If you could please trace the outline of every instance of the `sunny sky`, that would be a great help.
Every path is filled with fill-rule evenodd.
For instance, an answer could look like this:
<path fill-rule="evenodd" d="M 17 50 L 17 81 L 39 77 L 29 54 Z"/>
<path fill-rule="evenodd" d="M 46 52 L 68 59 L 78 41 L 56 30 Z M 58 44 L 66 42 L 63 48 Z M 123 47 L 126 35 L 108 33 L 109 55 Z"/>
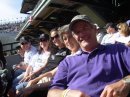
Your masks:
<path fill-rule="evenodd" d="M 13 21 L 19 19 L 25 19 L 26 16 L 27 18 L 27 15 L 23 14 L 20 13 L 20 11 L 22 3 L 23 0 L 1 0 L 0 5 L 0 22 L 4 22 L 5 20 L 5 22 L 9 21 Z"/>

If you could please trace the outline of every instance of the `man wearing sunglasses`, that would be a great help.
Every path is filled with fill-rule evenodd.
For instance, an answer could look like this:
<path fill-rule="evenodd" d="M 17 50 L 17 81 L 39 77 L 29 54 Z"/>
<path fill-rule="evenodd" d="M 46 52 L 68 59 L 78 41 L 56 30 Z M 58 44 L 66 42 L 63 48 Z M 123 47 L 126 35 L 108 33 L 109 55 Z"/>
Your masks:
<path fill-rule="evenodd" d="M 25 51 L 24 54 L 24 59 L 22 63 L 21 61 L 18 67 L 20 67 L 16 69 L 19 69 L 26 70 L 27 66 L 28 66 L 29 62 L 34 54 L 36 54 L 37 50 L 34 46 L 31 45 L 31 42 L 29 37 L 25 36 L 25 37 L 20 38 L 20 45 L 22 50 Z M 21 73 L 22 73 L 22 72 L 21 71 Z"/>

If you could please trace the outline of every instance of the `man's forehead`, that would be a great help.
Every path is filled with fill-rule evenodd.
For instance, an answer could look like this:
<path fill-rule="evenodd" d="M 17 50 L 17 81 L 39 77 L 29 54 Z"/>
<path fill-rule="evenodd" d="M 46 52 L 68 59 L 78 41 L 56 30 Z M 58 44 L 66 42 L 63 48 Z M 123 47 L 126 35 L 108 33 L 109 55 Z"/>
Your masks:
<path fill-rule="evenodd" d="M 73 25 L 72 29 L 74 29 L 78 27 L 76 26 L 80 27 L 85 26 L 89 26 L 89 27 L 93 25 L 88 22 L 84 21 L 78 21 Z"/>
<path fill-rule="evenodd" d="M 78 23 L 90 24 L 88 25 L 92 24 L 91 23 L 87 21 L 81 20 L 76 21 L 73 25 L 74 25 Z"/>

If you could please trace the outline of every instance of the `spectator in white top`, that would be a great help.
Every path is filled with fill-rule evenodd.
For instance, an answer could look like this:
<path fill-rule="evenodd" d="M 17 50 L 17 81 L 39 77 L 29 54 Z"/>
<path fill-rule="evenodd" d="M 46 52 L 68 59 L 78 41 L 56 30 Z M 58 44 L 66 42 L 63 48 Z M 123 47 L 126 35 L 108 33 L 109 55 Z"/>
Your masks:
<path fill-rule="evenodd" d="M 101 44 L 105 45 L 108 44 L 114 44 L 115 43 L 115 39 L 114 35 L 117 31 L 117 28 L 115 24 L 113 23 L 107 23 L 105 27 L 107 33 L 103 38 Z"/>
<path fill-rule="evenodd" d="M 14 74 L 14 75 L 22 74 L 26 69 L 29 63 L 29 62 L 34 54 L 36 54 L 37 50 L 34 46 L 31 45 L 31 41 L 29 37 L 27 36 L 20 38 L 20 45 L 22 50 L 25 51 L 24 54 L 23 58 L 24 56 L 24 60 L 17 65 L 16 68 L 17 69 Z M 19 74 L 17 74 L 17 73 L 18 73 Z"/>
<path fill-rule="evenodd" d="M 23 64 L 19 64 L 19 67 L 20 72 L 16 71 L 15 74 L 13 75 L 18 75 L 16 73 L 20 73 L 21 71 L 21 74 L 14 79 L 12 83 L 12 86 L 8 93 L 8 95 L 13 95 L 15 93 L 14 90 L 15 92 L 15 87 L 23 77 L 24 76 L 24 72 L 20 70 L 20 69 L 25 70 L 27 69 L 25 68 L 27 68 L 30 61 L 33 55 L 37 53 L 37 49 L 33 46 L 31 45 L 31 41 L 29 37 L 27 36 L 20 38 L 20 44 L 21 48 L 25 51 L 24 56 L 24 61 L 20 63 L 22 63 Z M 10 96 L 12 97 L 14 96 Z"/>
<path fill-rule="evenodd" d="M 121 23 L 119 24 L 118 25 L 118 33 L 116 35 L 115 33 L 116 39 L 115 38 L 116 42 L 122 43 L 128 46 L 130 46 L 130 31 L 129 27 L 127 23 Z"/>
<path fill-rule="evenodd" d="M 23 64 L 27 66 L 28 65 L 30 60 L 35 53 L 36 55 L 37 49 L 33 46 L 31 45 L 31 41 L 29 37 L 25 36 L 27 37 L 22 37 L 20 40 L 21 47 L 24 51 L 25 49 L 24 59 L 24 63 L 26 64 Z"/>

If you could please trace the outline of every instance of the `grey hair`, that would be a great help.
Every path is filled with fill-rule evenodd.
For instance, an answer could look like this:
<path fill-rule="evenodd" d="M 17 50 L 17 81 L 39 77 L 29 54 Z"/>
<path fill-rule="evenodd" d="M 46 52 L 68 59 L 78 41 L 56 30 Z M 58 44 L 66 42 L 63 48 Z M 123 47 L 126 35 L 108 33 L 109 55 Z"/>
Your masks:
<path fill-rule="evenodd" d="M 69 28 L 69 24 L 61 26 L 58 30 L 59 34 L 61 40 L 63 41 L 63 34 L 68 33 L 72 34 L 71 33 L 71 32 Z"/>

